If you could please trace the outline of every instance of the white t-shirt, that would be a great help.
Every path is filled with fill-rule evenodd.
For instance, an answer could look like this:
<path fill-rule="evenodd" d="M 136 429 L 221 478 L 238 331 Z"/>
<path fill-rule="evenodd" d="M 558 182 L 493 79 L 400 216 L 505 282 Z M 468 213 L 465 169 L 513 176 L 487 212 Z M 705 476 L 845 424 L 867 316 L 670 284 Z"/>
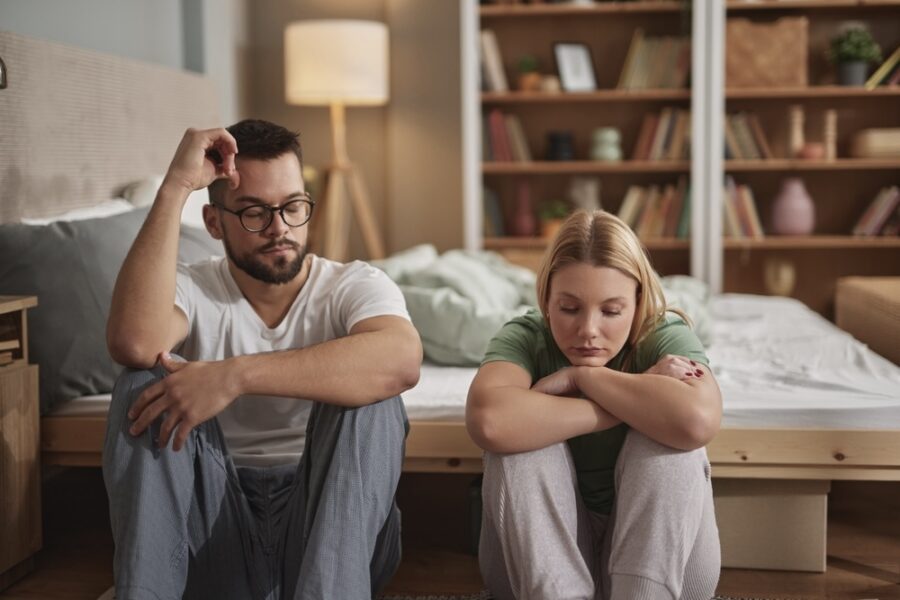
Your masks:
<path fill-rule="evenodd" d="M 282 322 L 276 328 L 269 328 L 243 296 L 229 270 L 226 258 L 215 258 L 191 265 L 178 265 L 176 281 L 176 305 L 186 314 L 189 324 L 188 335 L 176 352 L 188 360 L 216 360 L 277 350 L 298 349 L 345 336 L 357 322 L 371 317 L 391 315 L 409 319 L 403 296 L 396 284 L 381 271 L 363 262 L 339 263 L 310 254 L 312 262 L 308 278 Z M 313 402 L 304 399 L 247 395 L 236 398 L 218 417 L 229 450 L 237 466 L 267 466 L 297 462 L 303 450 L 306 426 Z"/>

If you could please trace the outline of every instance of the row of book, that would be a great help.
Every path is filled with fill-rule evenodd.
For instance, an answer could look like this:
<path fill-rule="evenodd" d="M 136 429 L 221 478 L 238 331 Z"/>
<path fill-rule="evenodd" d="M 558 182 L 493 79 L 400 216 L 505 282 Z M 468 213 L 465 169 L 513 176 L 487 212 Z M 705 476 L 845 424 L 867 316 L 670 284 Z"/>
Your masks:
<path fill-rule="evenodd" d="M 691 116 L 689 111 L 675 108 L 666 107 L 658 114 L 649 112 L 643 119 L 632 155 L 632 160 L 687 160 L 690 155 Z"/>
<path fill-rule="evenodd" d="M 521 122 L 516 115 L 504 113 L 498 109 L 493 109 L 482 121 L 482 156 L 484 161 L 513 162 L 531 161 L 532 157 Z"/>
<path fill-rule="evenodd" d="M 852 230 L 852 234 L 858 236 L 893 236 L 900 235 L 900 189 L 896 186 L 882 188 L 860 217 Z"/>
<path fill-rule="evenodd" d="M 676 185 L 670 184 L 661 187 L 657 185 L 643 186 L 633 185 L 628 188 L 618 211 L 618 217 L 631 227 L 641 239 L 671 238 L 686 239 L 690 236 L 690 189 L 686 178 L 680 178 Z"/>
<path fill-rule="evenodd" d="M 723 192 L 723 233 L 725 237 L 744 239 L 762 239 L 764 234 L 752 190 L 746 185 L 736 183 L 730 175 L 726 180 Z"/>
<path fill-rule="evenodd" d="M 873 72 L 873 73 L 865 83 L 865 89 L 870 90 L 874 89 L 880 85 L 896 85 L 900 84 L 900 46 Z"/>
<path fill-rule="evenodd" d="M 726 116 L 724 121 L 725 139 L 725 159 L 747 160 L 770 159 L 775 158 L 765 134 L 756 115 L 751 113 L 741 112 Z"/>
<path fill-rule="evenodd" d="M 618 89 L 679 89 L 687 86 L 691 60 L 691 52 L 690 39 L 686 37 L 664 36 L 646 36 L 642 28 L 636 28 L 631 40 L 617 85 Z"/>

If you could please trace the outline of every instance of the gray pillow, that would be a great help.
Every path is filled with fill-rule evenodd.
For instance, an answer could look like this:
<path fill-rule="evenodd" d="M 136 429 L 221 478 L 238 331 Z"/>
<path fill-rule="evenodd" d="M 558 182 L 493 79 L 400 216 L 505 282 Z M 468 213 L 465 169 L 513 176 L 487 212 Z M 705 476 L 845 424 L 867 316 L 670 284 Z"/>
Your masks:
<path fill-rule="evenodd" d="M 14 224 L 0 225 L 0 294 L 37 295 L 38 306 L 28 311 L 30 359 L 40 367 L 40 396 L 41 414 L 45 414 L 60 402 L 79 396 L 111 392 L 119 368 L 108 356 L 105 339 L 105 327 L 114 283 L 121 265 L 149 210 L 142 209 L 103 218 L 62 222 L 41 226 Z M 220 242 L 213 240 L 206 231 L 182 226 L 179 261 L 194 262 L 223 253 Z"/>

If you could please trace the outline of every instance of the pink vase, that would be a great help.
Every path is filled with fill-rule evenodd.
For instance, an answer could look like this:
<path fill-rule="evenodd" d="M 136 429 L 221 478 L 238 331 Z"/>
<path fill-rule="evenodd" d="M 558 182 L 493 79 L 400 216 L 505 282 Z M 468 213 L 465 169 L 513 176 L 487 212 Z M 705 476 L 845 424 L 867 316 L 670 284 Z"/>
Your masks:
<path fill-rule="evenodd" d="M 805 187 L 802 178 L 788 178 L 783 181 L 781 190 L 773 202 L 771 219 L 772 233 L 779 235 L 807 235 L 812 233 L 815 225 L 815 209 L 814 204 Z"/>
<path fill-rule="evenodd" d="M 515 236 L 520 236 L 527 237 L 536 235 L 537 231 L 537 222 L 531 200 L 530 188 L 527 183 L 522 182 L 517 186 L 515 209 L 512 219 L 512 231 Z"/>

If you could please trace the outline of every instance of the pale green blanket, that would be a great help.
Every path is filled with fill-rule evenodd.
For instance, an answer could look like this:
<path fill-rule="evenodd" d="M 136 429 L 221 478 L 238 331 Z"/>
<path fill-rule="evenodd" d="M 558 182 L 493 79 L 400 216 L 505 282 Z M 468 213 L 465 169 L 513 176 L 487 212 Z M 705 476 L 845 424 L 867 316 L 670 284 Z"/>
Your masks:
<path fill-rule="evenodd" d="M 426 357 L 436 363 L 450 365 L 476 365 L 480 363 L 488 342 L 504 323 L 536 305 L 535 274 L 529 270 L 512 265 L 494 252 L 453 250 L 440 255 L 432 245 L 420 245 L 382 260 L 372 261 L 373 265 L 382 269 L 398 284 L 404 295 L 409 313 L 422 339 Z M 690 277 L 666 277 L 663 281 L 667 299 L 684 310 L 692 319 L 702 341 L 709 330 L 708 291 L 704 283 Z"/>

